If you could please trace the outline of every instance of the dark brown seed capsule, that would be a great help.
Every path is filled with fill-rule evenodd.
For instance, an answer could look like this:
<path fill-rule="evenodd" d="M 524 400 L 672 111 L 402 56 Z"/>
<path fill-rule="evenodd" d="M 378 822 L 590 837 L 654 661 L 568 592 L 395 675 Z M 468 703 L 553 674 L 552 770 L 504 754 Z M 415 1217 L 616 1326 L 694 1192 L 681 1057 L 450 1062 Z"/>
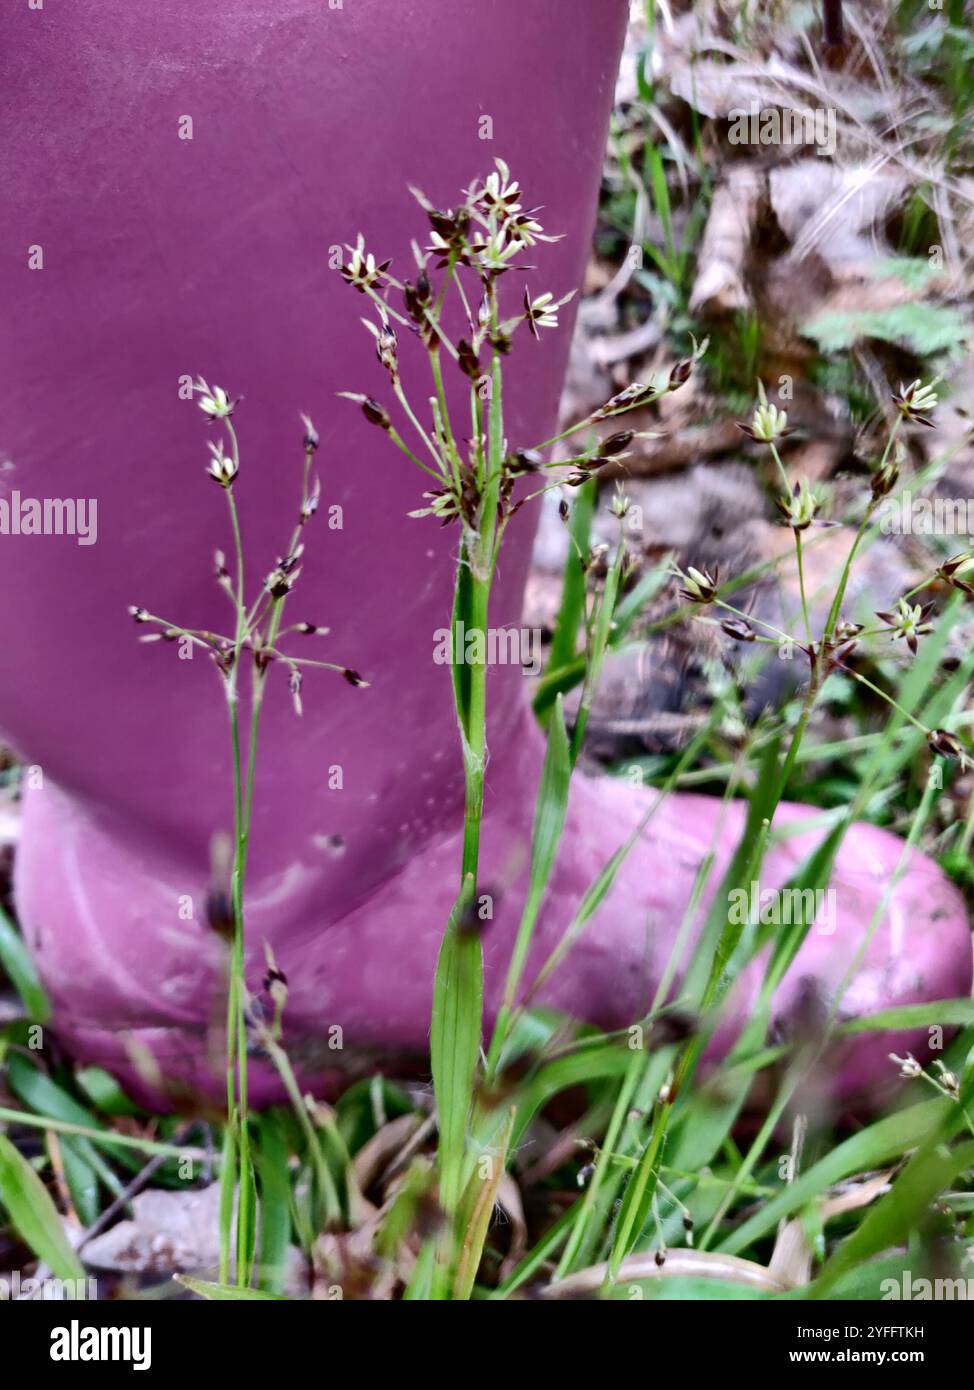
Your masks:
<path fill-rule="evenodd" d="M 634 430 L 625 430 L 615 433 L 600 443 L 598 454 L 603 458 L 615 456 L 625 450 L 634 438 Z"/>
<path fill-rule="evenodd" d="M 231 940 L 234 935 L 234 911 L 229 893 L 224 888 L 212 887 L 208 893 L 205 906 L 206 920 L 211 929 L 224 940 Z"/>
<path fill-rule="evenodd" d="M 684 359 L 674 364 L 670 371 L 668 381 L 668 389 L 674 390 L 686 383 L 692 373 L 693 367 L 693 359 Z"/>
<path fill-rule="evenodd" d="M 943 729 L 934 729 L 929 732 L 927 736 L 928 743 L 932 750 L 942 756 L 953 759 L 961 759 L 964 755 L 964 748 L 959 739 L 952 733 Z"/>
<path fill-rule="evenodd" d="M 756 635 L 753 629 L 746 620 L 731 618 L 722 621 L 720 625 L 723 631 L 729 636 L 739 641 L 752 642 L 756 640 Z"/>
<path fill-rule="evenodd" d="M 873 498 L 878 500 L 888 495 L 895 487 L 899 477 L 899 468 L 894 464 L 888 463 L 871 476 L 871 490 Z"/>
<path fill-rule="evenodd" d="M 388 430 L 391 422 L 388 413 L 383 406 L 372 398 L 366 397 L 362 403 L 362 410 L 365 417 L 369 422 Z"/>
<path fill-rule="evenodd" d="M 286 975 L 276 966 L 268 969 L 263 981 L 263 986 L 265 990 L 270 991 L 271 987 L 276 984 L 280 984 L 286 987 L 288 983 Z"/>
<path fill-rule="evenodd" d="M 515 475 L 537 472 L 543 463 L 542 457 L 537 451 L 528 449 L 521 449 L 510 454 L 505 461 L 508 472 Z"/>
<path fill-rule="evenodd" d="M 471 344 L 465 339 L 461 339 L 457 345 L 458 363 L 461 370 L 472 380 L 478 380 L 481 374 L 479 359 Z"/>

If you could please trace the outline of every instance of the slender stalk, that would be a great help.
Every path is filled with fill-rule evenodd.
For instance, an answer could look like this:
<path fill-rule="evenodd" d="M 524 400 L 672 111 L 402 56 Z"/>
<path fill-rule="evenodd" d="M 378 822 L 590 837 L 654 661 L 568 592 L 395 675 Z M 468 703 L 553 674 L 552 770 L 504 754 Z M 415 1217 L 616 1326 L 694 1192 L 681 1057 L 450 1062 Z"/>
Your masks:
<path fill-rule="evenodd" d="M 0 1122 L 34 1128 L 84 1139 L 108 1147 L 125 1148 L 176 1160 L 188 1158 L 198 1162 L 209 1161 L 213 1158 L 204 1149 L 190 1148 L 79 1124 L 6 1107 L 0 1107 Z"/>
<path fill-rule="evenodd" d="M 807 644 L 811 647 L 813 640 L 806 589 L 803 559 L 802 538 L 800 531 L 795 531 L 795 541 L 797 565 L 801 602 Z"/>
<path fill-rule="evenodd" d="M 226 489 L 236 560 L 235 600 L 237 617 L 231 666 L 227 682 L 233 772 L 234 840 L 231 892 L 234 932 L 230 956 L 227 1010 L 227 1080 L 228 1144 L 235 1151 L 223 1170 L 223 1185 L 230 1183 L 235 1168 L 238 1178 L 235 1279 L 238 1285 L 247 1286 L 251 1279 L 256 1221 L 249 1126 L 248 1017 L 244 899 L 253 805 L 259 733 L 267 675 L 266 668 L 255 663 L 252 674 L 252 691 L 246 763 L 243 767 L 239 704 L 239 682 L 241 661 L 261 610 L 262 594 L 248 613 L 245 601 L 244 555 L 239 516 L 232 488 Z M 224 1192 L 222 1207 L 230 1215 L 221 1220 L 220 1279 L 229 1279 L 229 1247 L 233 1200 Z M 261 636 L 258 650 L 273 649 L 280 627 L 285 599 L 271 599 L 266 630 Z M 302 508 L 307 500 L 312 450 L 306 448 Z M 239 446 L 231 421 L 227 419 L 234 459 L 239 469 Z M 289 551 L 293 554 L 302 528 L 300 521 L 292 536 Z"/>
<path fill-rule="evenodd" d="M 483 966 L 481 941 L 469 922 L 476 904 L 487 748 L 486 743 L 487 680 L 486 651 L 490 594 L 496 557 L 498 499 L 503 468 L 503 410 L 500 354 L 495 350 L 492 357 L 487 472 L 479 514 L 479 530 L 464 532 L 463 557 L 467 573 L 458 575 L 458 595 L 467 595 L 467 603 L 457 606 L 456 619 L 483 638 L 480 659 L 468 663 L 468 682 L 455 675 L 454 690 L 457 717 L 461 735 L 465 779 L 463 836 L 458 907 L 446 928 L 437 969 L 436 991 L 442 996 L 455 991 L 448 1017 L 435 1008 L 430 1040 L 436 1058 L 450 1047 L 449 1031 L 456 1030 L 464 1037 L 482 1038 Z M 464 1074 L 459 1098 L 451 1084 L 448 1100 L 445 1091 L 448 1077 L 433 1067 L 438 1106 L 450 1105 L 450 1113 L 441 1115 L 440 1158 L 440 1200 L 447 1217 L 447 1231 L 440 1242 L 433 1277 L 433 1297 L 446 1298 L 452 1286 L 453 1270 L 461 1233 L 454 1229 L 462 1192 L 467 1122 L 473 1103 L 474 1074 Z M 466 653 L 458 652 L 456 625 L 454 629 L 454 663 L 460 666 Z M 497 316 L 496 297 L 492 284 L 488 291 L 495 325 Z M 449 429 L 449 416 L 443 416 L 444 431 Z M 457 1047 L 465 1059 L 468 1049 Z M 451 1076 L 455 1059 L 449 1061 Z"/>
<path fill-rule="evenodd" d="M 230 1187 L 239 1168 L 241 1194 L 249 1180 L 249 1140 L 246 1110 L 246 1044 L 244 1015 L 246 986 L 244 975 L 243 932 L 243 907 L 239 868 L 240 840 L 243 821 L 243 786 L 239 713 L 239 669 L 246 629 L 244 558 L 239 517 L 232 489 L 227 487 L 226 492 L 234 543 L 236 566 L 236 623 L 231 666 L 226 685 L 231 739 L 235 845 L 231 884 L 234 935 L 230 952 L 227 1001 L 226 1083 L 227 1087 L 227 1134 L 225 1140 L 225 1161 L 221 1174 L 220 1281 L 228 1281 L 233 1199 Z M 247 1224 L 238 1210 L 236 1278 L 241 1282 L 247 1261 L 240 1258 L 247 1241 Z M 234 462 L 239 470 L 239 445 L 231 421 L 227 418 L 226 423 L 231 439 Z"/>

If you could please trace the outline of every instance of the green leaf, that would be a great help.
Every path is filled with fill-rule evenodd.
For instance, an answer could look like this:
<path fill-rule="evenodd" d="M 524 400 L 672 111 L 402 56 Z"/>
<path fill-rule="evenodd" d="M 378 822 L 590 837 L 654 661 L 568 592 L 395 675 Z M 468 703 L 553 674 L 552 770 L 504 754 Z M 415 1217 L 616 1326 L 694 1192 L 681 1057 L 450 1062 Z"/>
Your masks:
<path fill-rule="evenodd" d="M 94 1116 L 21 1053 L 12 1052 L 7 1061 L 7 1076 L 11 1089 L 28 1109 L 35 1114 L 94 1130 L 105 1129 Z M 125 1146 L 119 1146 L 105 1141 L 104 1148 L 118 1161 L 135 1172 L 143 1166 L 144 1160 Z"/>
<path fill-rule="evenodd" d="M 457 570 L 451 626 L 451 649 L 453 656 L 451 671 L 455 702 L 462 738 L 466 741 L 468 734 L 467 723 L 470 705 L 471 671 L 470 665 L 458 657 L 456 636 L 458 623 L 462 621 L 469 626 L 469 620 L 471 608 L 472 584 L 470 568 L 467 563 L 459 563 Z"/>
<path fill-rule="evenodd" d="M 540 910 L 555 862 L 567 812 L 572 765 L 561 696 L 558 694 L 548 729 L 546 752 L 537 795 L 533 830 L 530 881 L 506 977 L 503 1001 L 496 1023 L 488 1058 L 488 1074 L 494 1074 L 509 1030 L 509 1023 Z"/>
<path fill-rule="evenodd" d="M 212 1301 L 288 1301 L 284 1296 L 255 1289 L 205 1281 L 186 1275 L 175 1275 L 174 1280 L 202 1298 Z"/>
<path fill-rule="evenodd" d="M 934 1100 L 918 1104 L 883 1118 L 843 1142 L 792 1182 L 741 1225 L 717 1248 L 723 1253 L 737 1254 L 773 1230 L 779 1221 L 803 1207 L 806 1202 L 852 1174 L 881 1167 L 927 1139 L 947 1113 L 948 1101 Z"/>
<path fill-rule="evenodd" d="M 482 952 L 478 935 L 460 927 L 475 907 L 475 888 L 471 874 L 454 904 L 443 939 L 436 970 L 430 1032 L 430 1051 L 440 1137 L 440 1198 L 447 1213 L 454 1212 L 460 1196 L 467 1121 L 471 1106 L 474 1076 L 480 1055 L 483 981 Z"/>
<path fill-rule="evenodd" d="M 260 1247 L 258 1273 L 260 1286 L 263 1291 L 274 1295 L 282 1293 L 286 1278 L 291 1232 L 290 1204 L 291 1192 L 288 1174 L 288 1150 L 279 1113 L 272 1110 L 259 1116 L 256 1163 L 260 1186 Z"/>
<path fill-rule="evenodd" d="M 912 289 L 923 291 L 932 280 L 942 273 L 926 257 L 902 256 L 883 257 L 875 262 L 869 267 L 869 274 L 876 280 L 895 278 Z"/>
<path fill-rule="evenodd" d="M 482 1178 L 479 1169 L 471 1179 L 463 1204 L 463 1219 L 461 1224 L 464 1234 L 458 1264 L 454 1292 L 454 1299 L 465 1301 L 470 1298 L 481 1262 L 486 1238 L 494 1213 L 498 1190 L 506 1169 L 514 1112 L 512 1107 L 492 1143 L 486 1178 Z"/>
<path fill-rule="evenodd" d="M 574 767 L 583 744 L 590 710 L 599 681 L 606 651 L 609 645 L 617 597 L 620 589 L 622 568 L 625 558 L 625 547 L 620 544 L 606 577 L 596 613 L 588 652 L 582 694 L 573 729 L 571 744 L 571 762 Z"/>
<path fill-rule="evenodd" d="M 51 1009 L 49 1000 L 22 937 L 1 907 L 0 909 L 0 965 L 9 977 L 22 1001 L 28 1016 L 35 1022 L 44 1022 L 50 1017 Z"/>
<path fill-rule="evenodd" d="M 692 1001 L 701 1000 L 706 1007 L 720 996 L 725 965 L 740 939 L 743 926 L 730 921 L 729 905 L 733 891 L 748 892 L 752 880 L 758 877 L 770 822 L 776 810 L 779 793 L 779 761 L 780 739 L 776 737 L 769 740 L 763 751 L 757 782 L 750 795 L 747 818 L 730 864 L 709 909 L 683 989 L 684 995 Z"/>
<path fill-rule="evenodd" d="M 812 1297 L 824 1297 L 842 1275 L 859 1267 L 873 1256 L 902 1243 L 913 1233 L 924 1210 L 949 1186 L 956 1176 L 974 1163 L 974 1143 L 968 1142 L 951 1151 L 942 1145 L 927 1143 L 907 1164 L 886 1195 L 871 1209 L 852 1235 L 839 1246 L 812 1287 Z"/>
<path fill-rule="evenodd" d="M 566 817 L 571 773 L 570 753 L 561 696 L 558 696 L 549 729 L 546 752 L 536 804 L 533 829 L 531 871 L 529 895 L 541 899 L 553 869 Z"/>
<path fill-rule="evenodd" d="M 584 610 L 586 587 L 580 556 L 588 554 L 591 522 L 594 510 L 597 486 L 592 479 L 577 490 L 570 521 L 570 541 L 565 563 L 561 600 L 552 638 L 546 670 L 534 702 L 535 713 L 540 717 L 550 706 L 558 687 L 545 688 L 545 680 L 571 663 L 575 657 L 577 640 Z"/>
<path fill-rule="evenodd" d="M 624 1256 L 632 1251 L 649 1217 L 658 1184 L 660 1163 L 667 1135 L 668 1107 L 660 1104 L 656 1112 L 650 1138 L 626 1187 L 619 1210 L 609 1264 L 611 1275 L 614 1280 Z"/>
<path fill-rule="evenodd" d="M 80 1220 L 85 1227 L 93 1225 L 100 1212 L 97 1175 L 93 1167 L 82 1154 L 72 1139 L 64 1138 L 60 1146 L 65 1175 L 72 1202 Z"/>
<path fill-rule="evenodd" d="M 6 1135 L 0 1135 L 0 1193 L 15 1228 L 34 1254 L 60 1279 L 83 1281 L 86 1277 L 83 1266 L 69 1243 L 56 1208 L 42 1181 L 32 1167 Z"/>
<path fill-rule="evenodd" d="M 849 349 L 864 339 L 873 339 L 901 345 L 923 358 L 962 348 L 968 339 L 969 329 L 965 317 L 955 309 L 926 303 L 903 303 L 882 310 L 867 312 L 840 312 L 823 314 L 806 323 L 801 330 L 804 335 L 813 338 L 824 353 L 838 353 Z"/>
<path fill-rule="evenodd" d="M 125 1093 L 115 1078 L 102 1068 L 95 1066 L 76 1068 L 74 1075 L 76 1081 L 95 1107 L 104 1114 L 115 1115 L 135 1115 L 140 1113 L 140 1109 Z"/>
<path fill-rule="evenodd" d="M 904 1005 L 855 1018 L 843 1024 L 835 1030 L 839 1036 L 877 1030 L 883 1031 L 912 1030 L 937 1025 L 946 1027 L 974 1025 L 974 999 L 968 998 L 937 1000 L 922 1004 Z"/>
<path fill-rule="evenodd" d="M 535 1114 L 555 1096 L 563 1091 L 598 1080 L 623 1078 L 630 1068 L 633 1053 L 622 1045 L 597 1038 L 584 1047 L 544 1064 L 518 1094 L 518 1116 L 511 1145 L 516 1146 Z"/>
<path fill-rule="evenodd" d="M 674 244 L 670 197 L 662 157 L 657 146 L 648 141 L 645 147 L 645 160 L 653 197 L 653 202 L 663 230 L 667 251 L 672 263 L 674 255 Z M 671 278 L 676 278 L 671 268 L 670 273 Z"/>

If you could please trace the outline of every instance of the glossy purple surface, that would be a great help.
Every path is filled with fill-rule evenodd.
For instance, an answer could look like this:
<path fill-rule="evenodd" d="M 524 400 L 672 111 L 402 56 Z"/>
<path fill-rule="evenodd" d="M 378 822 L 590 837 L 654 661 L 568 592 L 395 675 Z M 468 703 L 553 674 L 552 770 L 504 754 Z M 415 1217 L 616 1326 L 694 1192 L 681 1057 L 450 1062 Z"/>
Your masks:
<path fill-rule="evenodd" d="M 340 1024 L 346 1049 L 424 1050 L 437 942 L 455 889 L 462 784 L 447 669 L 433 662 L 434 633 L 448 622 L 456 534 L 405 516 L 420 503 L 421 479 L 336 390 L 384 391 L 382 372 L 357 317 L 365 303 L 342 283 L 328 256 L 362 230 L 371 249 L 409 266 L 409 238 L 426 234 L 407 182 L 444 204 L 501 155 L 563 241 L 539 251 L 534 285 L 561 294 L 580 282 L 589 246 L 617 58 L 626 17 L 624 0 L 495 0 L 491 3 L 267 0 L 171 0 L 161 7 L 124 0 L 79 1 L 0 16 L 0 141 L 6 168 L 0 230 L 0 496 L 98 499 L 98 543 L 80 547 L 71 536 L 0 536 L 0 729 L 44 783 L 29 793 L 16 885 L 19 916 L 55 1001 L 60 1032 L 81 1054 L 116 1066 L 133 1048 L 160 1061 L 165 1079 L 220 1094 L 219 1026 L 210 1058 L 207 1028 L 218 1015 L 219 948 L 202 919 L 211 837 L 232 823 L 225 707 L 213 669 L 164 645 L 140 646 L 125 607 L 134 602 L 193 626 L 225 627 L 231 610 L 210 577 L 213 547 L 230 548 L 223 496 L 204 475 L 207 433 L 197 406 L 179 398 L 179 378 L 200 373 L 238 395 L 243 464 L 237 491 L 253 579 L 269 570 L 290 532 L 300 479 L 300 410 L 318 424 L 323 498 L 290 614 L 332 627 L 316 653 L 356 667 L 372 684 L 358 691 L 325 672 L 306 681 L 303 720 L 295 719 L 282 678 L 271 686 L 259 759 L 247 917 L 253 988 L 259 984 L 266 939 L 289 977 L 288 1036 L 309 1077 L 335 1060 L 313 1043 Z M 686 796 L 666 807 L 549 993 L 549 1001 L 600 1023 L 623 1023 L 646 1007 L 720 813 L 716 803 Z M 499 905 L 486 939 L 489 997 L 495 1000 L 521 903 L 540 750 L 516 668 L 492 670 L 484 877 Z M 918 860 L 875 938 L 849 1000 L 859 1009 L 968 991 L 971 941 L 961 900 L 933 865 Z M 538 934 L 542 953 L 560 937 L 585 887 L 644 808 L 629 788 L 582 780 L 576 790 L 560 863 Z M 842 917 L 833 938 L 810 936 L 780 1003 L 785 1012 L 808 978 L 837 981 L 856 948 L 901 847 L 894 838 L 864 827 L 849 837 L 837 879 Z M 533 444 L 554 421 L 572 319 L 566 312 L 559 332 L 518 347 L 506 405 L 511 444 Z M 518 623 L 534 522 L 522 512 L 504 549 L 491 624 Z M 846 1089 L 889 1065 L 870 1043 L 843 1076 Z M 769 861 L 767 885 L 785 882 L 795 853 L 793 841 Z M 425 400 L 429 384 L 418 360 L 405 369 L 407 390 Z M 717 838 L 732 847 L 739 807 Z M 338 504 L 344 527 L 328 529 L 327 510 Z M 193 118 L 193 140 L 178 138 L 183 116 Z M 28 268 L 33 247 L 43 248 L 43 269 Z M 344 788 L 327 785 L 338 763 Z"/>

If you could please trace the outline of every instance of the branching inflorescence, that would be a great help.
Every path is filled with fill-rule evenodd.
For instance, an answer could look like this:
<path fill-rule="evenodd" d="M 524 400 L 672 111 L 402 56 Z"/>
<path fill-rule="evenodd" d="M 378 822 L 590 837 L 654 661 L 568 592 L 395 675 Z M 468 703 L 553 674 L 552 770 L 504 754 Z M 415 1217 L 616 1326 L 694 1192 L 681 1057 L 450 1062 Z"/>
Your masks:
<path fill-rule="evenodd" d="M 805 476 L 792 483 L 781 459 L 777 444 L 791 433 L 785 412 L 769 402 L 760 382 L 759 397 L 751 422 L 738 425 L 744 434 L 767 447 L 782 488 L 775 504 L 794 537 L 804 636 L 794 643 L 808 659 L 809 673 L 802 716 L 793 737 L 785 778 L 791 769 L 815 701 L 828 674 L 837 670 L 871 690 L 923 732 L 931 749 L 936 755 L 968 761 L 958 736 L 946 730 L 928 728 L 849 663 L 864 641 L 884 635 L 903 642 L 912 655 L 917 654 L 920 639 L 931 632 L 933 603 L 912 603 L 913 596 L 935 582 L 971 595 L 974 591 L 966 577 L 974 567 L 974 555 L 963 553 L 953 556 L 898 600 L 893 610 L 876 612 L 880 627 L 868 628 L 842 617 L 842 607 L 857 554 L 882 502 L 895 490 L 899 479 L 899 432 L 905 421 L 934 427 L 929 413 L 937 406 L 936 383 L 924 385 L 918 379 L 891 397 L 897 412 L 880 459 L 871 476 L 869 498 L 844 562 L 823 629 L 814 634 L 805 575 L 802 536 L 810 527 L 835 525 L 818 517 L 819 502 Z M 687 572 L 677 571 L 684 585 L 680 592 L 686 601 L 703 609 L 712 605 L 732 615 L 719 623 L 725 633 L 737 641 L 762 643 L 774 646 L 795 641 L 788 633 L 733 606 L 722 597 L 719 576 L 688 565 Z"/>
<path fill-rule="evenodd" d="M 585 419 L 534 446 L 511 445 L 504 427 L 504 364 L 520 336 L 535 339 L 559 325 L 559 313 L 574 294 L 534 293 L 522 284 L 510 297 L 501 289 L 513 272 L 523 272 L 522 253 L 559 238 L 545 234 L 537 208 L 524 207 L 521 188 L 501 159 L 491 173 L 467 187 L 458 206 L 442 210 L 418 190 L 412 190 L 431 228 L 427 246 L 412 245 L 415 269 L 407 280 L 392 274 L 390 259 L 376 259 L 359 235 L 341 272 L 345 280 L 371 302 L 375 314 L 364 321 L 389 380 L 394 405 L 359 392 L 343 392 L 430 482 L 412 515 L 460 528 L 453 613 L 454 631 L 486 633 L 492 581 L 507 525 L 525 504 L 561 486 L 579 488 L 608 464 L 623 463 L 636 432 L 623 429 L 600 440 L 595 427 L 654 402 L 686 383 L 701 347 L 655 383 L 630 385 Z M 458 894 L 445 931 L 436 975 L 431 1030 L 431 1055 L 440 1131 L 439 1192 L 450 1232 L 459 1237 L 458 1210 L 469 1179 L 468 1131 L 481 1064 L 482 954 L 479 936 L 468 928 L 475 916 L 486 759 L 486 662 L 457 663 L 454 643 L 453 687 L 465 776 L 464 830 Z M 574 765 L 609 628 L 624 555 L 621 543 L 614 565 L 605 567 L 605 594 L 591 627 L 585 686 L 569 757 Z M 525 909 L 486 1066 L 487 1076 L 493 1075 L 514 1011 L 514 1003 L 541 895 L 539 889 Z M 421 403 L 408 399 L 400 374 L 400 347 L 408 335 L 427 356 L 431 394 Z M 465 378 L 467 399 L 462 424 L 451 415 L 445 373 Z M 455 1274 L 460 1289 L 471 1270 L 451 1271 L 448 1253 L 432 1286 L 441 1293 Z M 584 448 L 548 459 L 545 452 L 582 433 L 588 437 Z M 614 509 L 621 523 L 627 503 L 620 497 Z"/>
<path fill-rule="evenodd" d="M 288 685 L 296 714 L 302 714 L 302 683 L 306 669 L 334 670 L 356 688 L 369 684 L 355 670 L 338 663 L 293 654 L 281 645 L 290 637 L 328 636 L 328 628 L 305 620 L 283 627 L 285 606 L 301 574 L 305 528 L 319 507 L 320 483 L 311 473 L 320 438 L 310 419 L 302 415 L 304 462 L 301 499 L 294 528 L 285 550 L 249 602 L 246 585 L 244 547 L 234 491 L 241 469 L 240 449 L 233 419 L 238 403 L 224 389 L 199 378 L 194 387 L 200 408 L 209 421 L 224 426 L 228 438 L 209 442 L 209 474 L 226 496 L 233 539 L 233 560 L 217 549 L 214 568 L 216 583 L 229 599 L 234 615 L 233 635 L 179 625 L 138 605 L 128 609 L 137 624 L 153 628 L 141 640 L 178 642 L 205 653 L 219 673 L 228 708 L 233 766 L 234 839 L 229 893 L 220 881 L 212 888 L 207 909 L 211 927 L 231 940 L 227 995 L 227 1099 L 228 1121 L 221 1174 L 224 1192 L 221 1226 L 221 1282 L 228 1280 L 235 1183 L 239 1180 L 236 1226 L 236 1278 L 239 1285 L 250 1283 L 256 1227 L 254 1185 L 249 1143 L 247 1063 L 250 1041 L 259 1013 L 248 991 L 245 973 L 244 892 L 252 816 L 258 735 L 269 672 L 277 664 L 288 672 Z M 277 1016 L 276 1029 L 257 1028 L 262 1043 L 280 1068 L 289 1067 L 275 1041 L 286 978 L 272 963 L 270 975 Z M 239 683 L 242 670 L 250 668 L 250 722 L 246 760 L 242 750 Z"/>

